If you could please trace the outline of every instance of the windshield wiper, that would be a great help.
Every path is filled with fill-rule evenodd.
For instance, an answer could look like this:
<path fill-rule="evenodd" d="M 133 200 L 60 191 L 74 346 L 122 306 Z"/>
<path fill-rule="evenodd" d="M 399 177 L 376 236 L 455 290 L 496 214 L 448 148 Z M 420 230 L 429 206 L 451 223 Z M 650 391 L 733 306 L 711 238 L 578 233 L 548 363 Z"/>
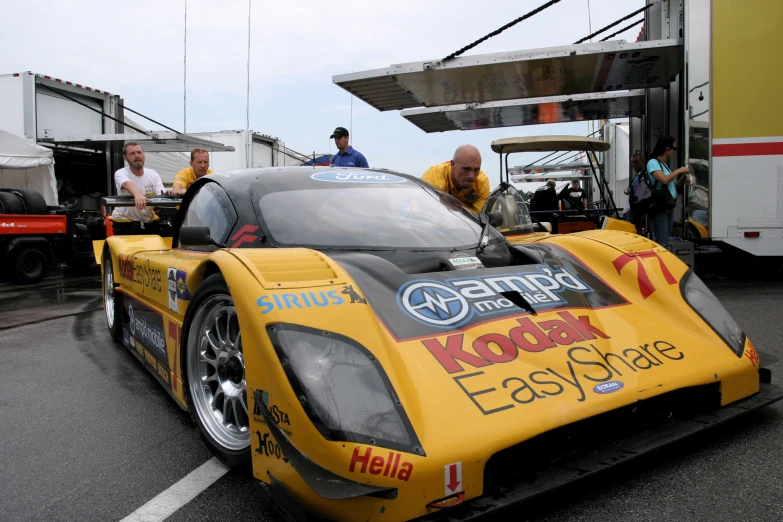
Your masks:
<path fill-rule="evenodd" d="M 481 213 L 477 215 L 482 226 L 481 235 L 479 243 L 477 247 L 477 254 L 481 254 L 484 250 L 488 244 L 489 240 L 489 230 L 490 220 L 485 214 Z"/>

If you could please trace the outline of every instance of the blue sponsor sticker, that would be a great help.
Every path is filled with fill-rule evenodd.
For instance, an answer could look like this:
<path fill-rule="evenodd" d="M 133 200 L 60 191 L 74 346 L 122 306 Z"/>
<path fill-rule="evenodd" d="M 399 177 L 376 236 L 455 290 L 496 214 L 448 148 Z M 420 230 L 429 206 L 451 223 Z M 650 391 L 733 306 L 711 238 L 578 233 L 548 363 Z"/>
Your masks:
<path fill-rule="evenodd" d="M 123 340 L 125 344 L 130 344 L 130 337 L 129 333 L 127 329 L 123 328 Z"/>
<path fill-rule="evenodd" d="M 347 304 L 366 304 L 366 300 L 355 290 L 352 285 L 346 285 L 340 291 L 336 290 L 322 291 L 308 291 L 289 293 L 281 293 L 261 296 L 257 300 L 257 305 L 261 310 L 261 314 L 264 315 L 276 309 L 279 310 L 312 308 L 332 306 Z"/>
<path fill-rule="evenodd" d="M 186 281 L 187 273 L 181 270 L 176 270 L 176 292 L 177 298 L 181 299 L 186 301 L 191 299 L 191 295 L 190 295 L 188 290 Z"/>
<path fill-rule="evenodd" d="M 405 183 L 407 180 L 399 176 L 386 173 L 373 172 L 367 171 L 351 172 L 347 171 L 328 171 L 316 173 L 310 176 L 312 180 L 339 183 L 369 183 L 380 184 Z"/>
<path fill-rule="evenodd" d="M 604 383 L 597 385 L 593 388 L 594 392 L 601 394 L 606 394 L 615 392 L 621 390 L 624 386 L 623 382 L 617 381 L 613 381 Z"/>

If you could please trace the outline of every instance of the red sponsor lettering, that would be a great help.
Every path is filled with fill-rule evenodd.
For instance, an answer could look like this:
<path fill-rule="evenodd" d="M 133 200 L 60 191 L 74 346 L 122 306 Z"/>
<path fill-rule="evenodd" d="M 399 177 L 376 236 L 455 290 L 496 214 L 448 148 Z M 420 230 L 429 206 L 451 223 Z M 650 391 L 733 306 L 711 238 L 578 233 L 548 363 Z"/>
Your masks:
<path fill-rule="evenodd" d="M 754 347 L 749 343 L 746 352 L 745 350 L 745 355 L 752 363 L 757 368 L 760 364 L 760 360 L 758 355 Z"/>
<path fill-rule="evenodd" d="M 123 279 L 130 281 L 134 281 L 134 272 L 132 256 L 119 255 L 118 258 L 119 272 L 119 276 Z"/>
<path fill-rule="evenodd" d="M 448 336 L 445 347 L 438 339 L 429 339 L 422 341 L 423 344 L 445 369 L 450 373 L 460 372 L 464 369 L 458 360 L 475 367 L 481 367 L 489 365 L 491 363 L 475 355 L 463 351 L 462 346 L 463 334 Z"/>
<path fill-rule="evenodd" d="M 407 482 L 412 474 L 413 468 L 413 464 L 409 462 L 400 462 L 402 454 L 391 451 L 385 459 L 382 455 L 377 455 L 373 456 L 373 448 L 367 447 L 362 455 L 359 447 L 355 447 L 353 452 L 349 467 L 349 472 L 365 473 L 369 470 L 369 474 L 386 476 Z"/>
<path fill-rule="evenodd" d="M 517 357 L 518 353 L 517 347 L 514 342 L 502 334 L 496 333 L 489 333 L 478 338 L 473 342 L 473 347 L 477 354 L 485 359 L 494 363 L 500 363 L 509 362 L 513 360 Z M 495 353 L 490 347 L 491 344 L 497 346 L 501 352 L 500 354 Z"/>
<path fill-rule="evenodd" d="M 623 267 L 631 261 L 636 261 L 637 267 L 637 281 L 643 299 L 647 299 L 656 290 L 648 276 L 643 264 L 642 259 L 647 258 L 657 258 L 661 271 L 666 281 L 669 285 L 676 284 L 677 281 L 668 269 L 665 263 L 654 250 L 639 252 L 629 252 L 621 255 L 612 262 L 619 275 Z"/>
<path fill-rule="evenodd" d="M 525 318 L 516 320 L 521 326 L 513 328 L 509 331 L 509 338 L 521 349 L 528 352 L 539 352 L 549 348 L 555 347 L 556 343 L 549 339 L 544 331 L 541 330 L 533 321 L 528 318 Z"/>
<path fill-rule="evenodd" d="M 558 314 L 586 340 L 593 340 L 599 337 L 605 339 L 609 339 L 610 337 L 590 323 L 590 318 L 587 316 L 583 316 L 575 317 L 568 312 L 559 312 Z"/>
<path fill-rule="evenodd" d="M 560 319 L 549 320 L 536 323 L 529 318 L 516 319 L 520 325 L 510 329 L 507 335 L 495 332 L 482 335 L 474 340 L 472 345 L 475 355 L 463 349 L 464 334 L 448 335 L 444 344 L 438 339 L 426 339 L 421 342 L 449 374 L 465 371 L 465 365 L 479 368 L 498 363 L 506 363 L 517 359 L 519 350 L 534 353 L 559 346 L 567 346 L 577 342 L 599 338 L 610 339 L 608 335 L 591 323 L 589 316 L 574 316 L 568 312 L 559 312 Z"/>

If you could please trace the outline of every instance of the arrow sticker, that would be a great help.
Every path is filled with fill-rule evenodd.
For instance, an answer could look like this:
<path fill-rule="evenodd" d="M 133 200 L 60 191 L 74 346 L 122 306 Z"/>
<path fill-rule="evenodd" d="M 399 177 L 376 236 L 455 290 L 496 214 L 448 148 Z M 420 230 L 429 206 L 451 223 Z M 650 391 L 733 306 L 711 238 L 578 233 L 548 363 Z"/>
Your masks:
<path fill-rule="evenodd" d="M 444 466 L 444 472 L 445 496 L 447 497 L 453 495 L 458 492 L 463 490 L 462 483 L 462 463 L 460 462 L 455 463 Z"/>

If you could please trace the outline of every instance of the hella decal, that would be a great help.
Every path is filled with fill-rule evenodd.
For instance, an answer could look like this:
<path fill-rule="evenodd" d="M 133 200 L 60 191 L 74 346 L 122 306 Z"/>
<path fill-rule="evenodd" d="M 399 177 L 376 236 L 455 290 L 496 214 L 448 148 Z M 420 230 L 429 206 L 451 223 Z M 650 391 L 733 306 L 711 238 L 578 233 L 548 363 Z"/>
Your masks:
<path fill-rule="evenodd" d="M 593 388 L 593 391 L 600 394 L 606 394 L 615 392 L 621 390 L 624 386 L 623 382 L 617 381 L 609 382 L 597 385 Z"/>
<path fill-rule="evenodd" d="M 383 173 L 361 172 L 328 171 L 316 173 L 310 176 L 312 180 L 339 183 L 376 183 L 380 184 L 401 183 L 405 183 L 407 180 L 401 177 L 390 174 Z"/>
<path fill-rule="evenodd" d="M 421 323 L 440 328 L 455 328 L 464 325 L 475 315 L 484 316 L 518 309 L 512 302 L 499 294 L 505 291 L 518 291 L 535 309 L 564 304 L 568 301 L 560 294 L 566 291 L 589 293 L 593 291 L 585 282 L 565 268 L 555 268 L 548 265 L 536 265 L 537 272 L 523 272 L 479 277 L 447 279 L 441 282 L 432 280 L 412 280 L 403 285 L 397 293 L 397 301 L 400 308 L 410 317 Z"/>
<path fill-rule="evenodd" d="M 372 475 L 381 475 L 385 477 L 395 478 L 401 481 L 407 482 L 412 474 L 413 468 L 413 464 L 409 462 L 401 461 L 402 455 L 396 452 L 390 451 L 387 456 L 376 449 L 376 454 L 373 456 L 373 448 L 367 447 L 364 452 L 360 452 L 360 448 L 356 447 L 353 451 L 349 467 L 349 471 L 363 474 L 368 473 Z"/>

